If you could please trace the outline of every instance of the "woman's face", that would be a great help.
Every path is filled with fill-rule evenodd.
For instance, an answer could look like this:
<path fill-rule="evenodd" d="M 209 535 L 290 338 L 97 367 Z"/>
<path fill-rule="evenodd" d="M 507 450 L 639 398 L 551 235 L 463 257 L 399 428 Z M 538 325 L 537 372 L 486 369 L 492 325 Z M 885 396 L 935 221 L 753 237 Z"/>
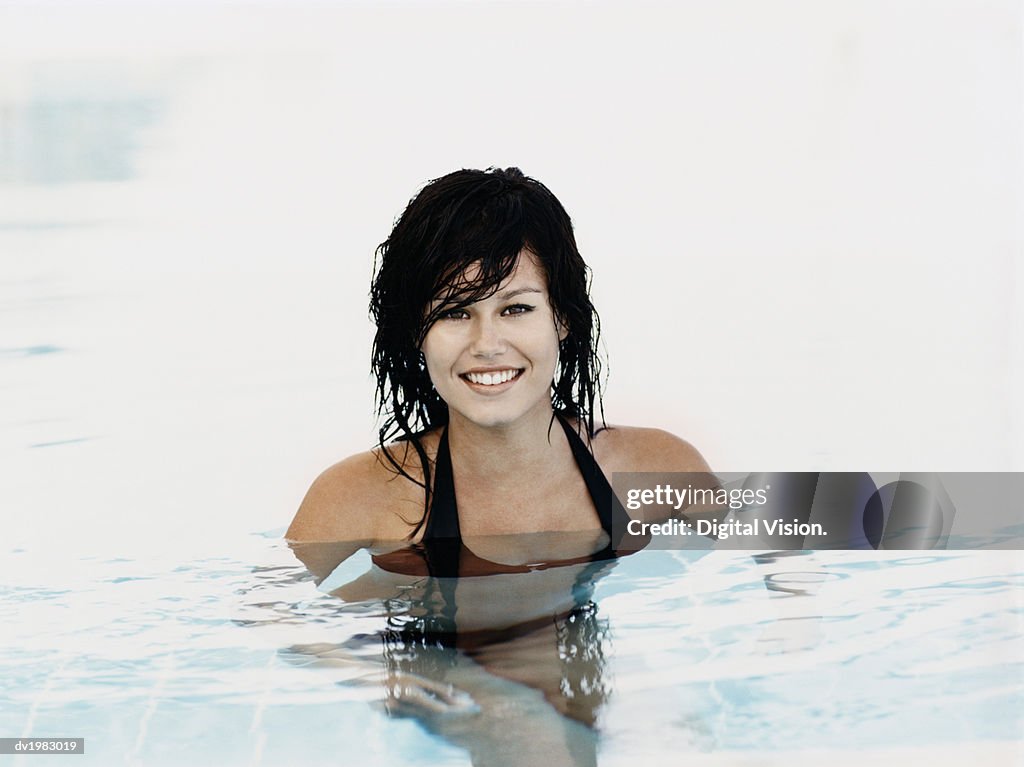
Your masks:
<path fill-rule="evenodd" d="M 438 393 L 448 405 L 452 423 L 462 418 L 483 427 L 508 426 L 538 412 L 549 418 L 551 407 L 550 389 L 558 359 L 559 342 L 566 334 L 556 323 L 548 296 L 546 275 L 533 254 L 524 249 L 520 254 L 515 270 L 493 295 L 462 308 L 454 308 L 443 313 L 426 335 L 421 347 L 430 377 Z"/>

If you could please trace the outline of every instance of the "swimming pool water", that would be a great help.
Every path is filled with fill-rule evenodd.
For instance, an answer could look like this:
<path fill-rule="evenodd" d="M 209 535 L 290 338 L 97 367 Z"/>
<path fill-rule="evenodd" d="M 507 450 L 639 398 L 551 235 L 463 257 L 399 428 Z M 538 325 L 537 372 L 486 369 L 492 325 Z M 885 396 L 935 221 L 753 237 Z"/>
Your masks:
<path fill-rule="evenodd" d="M 82 557 L 46 586 L 17 574 L 32 551 L 4 554 L 1 735 L 85 737 L 89 764 L 530 764 L 534 763 L 615 764 L 722 758 L 771 765 L 826 753 L 841 761 L 864 753 L 897 764 L 911 752 L 941 763 L 966 750 L 1008 764 L 1020 759 L 1019 734 L 1024 731 L 1021 572 L 1018 552 L 817 552 L 765 553 L 643 551 L 592 574 L 569 625 L 546 627 L 460 649 L 395 628 L 436 608 L 424 600 L 426 578 L 392 586 L 394 593 L 348 602 L 323 590 L 354 581 L 373 567 L 364 551 L 343 562 L 320 587 L 283 542 L 258 535 L 239 542 L 239 555 L 178 562 L 170 554 L 145 559 Z M 535 579 L 532 572 L 503 578 Z"/>

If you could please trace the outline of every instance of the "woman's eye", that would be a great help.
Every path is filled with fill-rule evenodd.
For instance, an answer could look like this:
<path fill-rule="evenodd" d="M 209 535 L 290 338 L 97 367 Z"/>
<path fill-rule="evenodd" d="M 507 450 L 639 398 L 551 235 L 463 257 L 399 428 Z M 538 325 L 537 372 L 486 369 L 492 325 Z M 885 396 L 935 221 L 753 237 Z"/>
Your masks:
<path fill-rule="evenodd" d="M 505 314 L 512 315 L 524 314 L 533 311 L 534 307 L 529 305 L 521 304 L 517 304 L 507 307 L 505 310 Z"/>
<path fill-rule="evenodd" d="M 468 317 L 468 314 L 465 309 L 457 308 L 453 308 L 440 313 L 439 319 L 464 319 Z"/>

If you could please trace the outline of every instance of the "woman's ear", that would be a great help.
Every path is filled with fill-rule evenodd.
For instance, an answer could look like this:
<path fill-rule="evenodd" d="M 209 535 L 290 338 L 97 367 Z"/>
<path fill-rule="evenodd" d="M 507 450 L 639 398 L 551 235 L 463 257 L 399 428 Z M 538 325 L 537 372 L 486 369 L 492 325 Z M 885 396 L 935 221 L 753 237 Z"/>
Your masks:
<path fill-rule="evenodd" d="M 568 329 L 560 316 L 556 316 L 555 323 L 556 330 L 559 338 L 559 342 L 563 342 L 568 336 Z"/>

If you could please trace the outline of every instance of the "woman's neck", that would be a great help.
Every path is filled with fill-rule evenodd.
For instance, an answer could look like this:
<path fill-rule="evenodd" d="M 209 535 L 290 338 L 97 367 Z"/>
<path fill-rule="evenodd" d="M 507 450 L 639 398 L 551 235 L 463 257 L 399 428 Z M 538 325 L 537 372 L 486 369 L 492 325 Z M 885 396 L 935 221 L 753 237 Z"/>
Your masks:
<path fill-rule="evenodd" d="M 448 428 L 449 447 L 455 472 L 465 481 L 483 480 L 500 485 L 505 478 L 511 478 L 521 483 L 532 477 L 538 478 L 572 460 L 571 449 L 560 425 L 555 421 L 552 409 L 548 406 L 530 413 L 511 424 L 493 427 L 481 426 L 453 413 Z"/>

